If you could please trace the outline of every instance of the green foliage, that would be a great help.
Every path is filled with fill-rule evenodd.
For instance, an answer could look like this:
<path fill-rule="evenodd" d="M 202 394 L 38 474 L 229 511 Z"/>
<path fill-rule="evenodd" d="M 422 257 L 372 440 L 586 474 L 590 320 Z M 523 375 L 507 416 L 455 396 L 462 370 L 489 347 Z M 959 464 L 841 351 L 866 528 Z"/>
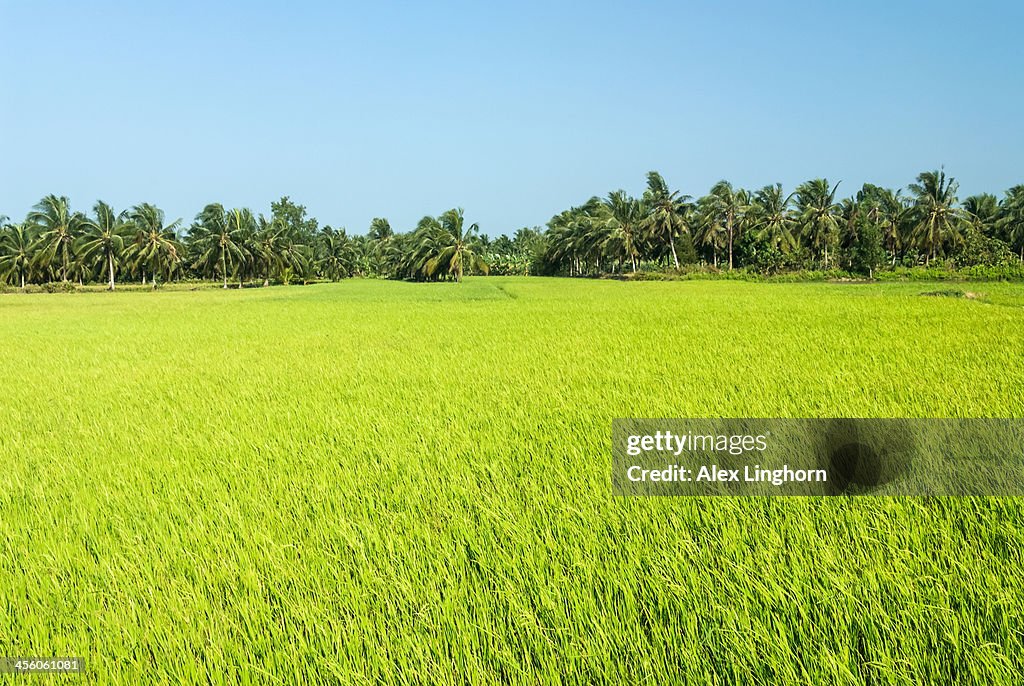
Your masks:
<path fill-rule="evenodd" d="M 958 183 L 951 177 L 946 177 L 944 170 L 929 172 L 923 172 L 909 188 L 916 196 L 916 203 L 910 215 L 913 224 L 912 235 L 926 255 L 926 264 L 936 257 L 944 255 L 952 245 L 962 240 L 961 232 L 967 220 L 967 216 L 963 209 L 956 206 Z"/>
<path fill-rule="evenodd" d="M 780 256 L 790 254 L 798 249 L 799 241 L 796 233 L 797 221 L 791 209 L 791 196 L 784 195 L 781 183 L 764 187 L 756 193 L 748 210 L 749 214 L 748 218 L 753 230 L 747 244 L 761 243 L 775 255 Z M 757 255 L 758 250 L 751 250 L 751 255 Z"/>
<path fill-rule="evenodd" d="M 936 261 L 928 266 L 908 267 L 897 267 L 891 270 L 879 271 L 875 273 L 875 278 L 884 281 L 948 281 L 968 280 L 1017 281 L 1024 280 L 1024 266 L 1017 262 L 999 266 L 974 265 L 958 268 L 951 262 L 947 263 Z"/>
<path fill-rule="evenodd" d="M 1014 273 L 1010 263 L 1024 264 L 1024 184 L 1008 189 L 1001 200 L 985 192 L 957 202 L 957 181 L 940 170 L 919 174 L 907 194 L 867 183 L 851 197 L 837 198 L 838 185 L 823 179 L 809 180 L 787 195 L 781 184 L 770 184 L 753 193 L 722 180 L 695 201 L 671 187 L 657 171 L 648 172 L 646 189 L 639 199 L 622 190 L 591 198 L 552 217 L 545 229 L 524 227 L 492 239 L 475 224 L 466 226 L 461 208 L 424 218 L 410 231 L 396 231 L 385 217 L 374 217 L 365 236 L 348 234 L 344 228 L 323 227 L 287 196 L 271 204 L 270 218 L 247 209 L 211 204 L 201 210 L 184 236 L 178 233 L 179 222 L 165 223 L 161 210 L 145 203 L 120 213 L 99 202 L 91 218 L 71 210 L 67 197 L 46 196 L 23 223 L 0 226 L 0 282 L 27 286 L 55 280 L 108 284 L 185 279 L 217 279 L 223 287 L 376 277 L 425 281 L 460 280 L 464 274 L 593 276 L 636 276 L 659 271 L 716 273 L 719 268 L 773 276 L 786 272 L 833 272 L 860 277 L 898 268 L 937 267 L 937 275 L 956 269 L 997 267 L 999 276 Z"/>
<path fill-rule="evenodd" d="M 692 234 L 687 232 L 675 238 L 674 243 L 675 251 L 681 266 L 693 265 L 697 263 L 699 259 L 696 248 L 693 241 Z"/>
<path fill-rule="evenodd" d="M 34 226 L 27 222 L 19 224 L 3 226 L 0 230 L 0 277 L 4 282 L 17 283 L 23 290 L 32 277 L 32 270 L 39 264 L 33 259 L 37 243 Z"/>
<path fill-rule="evenodd" d="M 318 220 L 307 216 L 306 206 L 296 204 L 287 196 L 283 196 L 280 200 L 271 203 L 271 221 L 277 225 L 283 226 L 296 243 L 306 245 L 312 244 L 318 231 Z"/>
<path fill-rule="evenodd" d="M 86 220 L 83 214 L 71 211 L 68 198 L 51 194 L 42 199 L 28 215 L 27 221 L 33 225 L 33 231 L 38 238 L 34 248 L 34 258 L 38 269 L 52 277 L 59 275 L 61 281 L 67 282 L 73 256 L 73 245 L 80 235 Z"/>
<path fill-rule="evenodd" d="M 94 207 L 94 218 L 86 221 L 84 233 L 80 238 L 75 252 L 83 266 L 98 263 L 107 272 L 109 289 L 114 290 L 117 270 L 122 266 L 126 255 L 126 246 L 129 245 L 131 224 L 130 215 L 127 211 L 117 213 L 113 208 L 99 200 Z"/>
<path fill-rule="evenodd" d="M 76 291 L 75 285 L 67 281 L 63 281 L 61 282 L 48 282 L 42 285 L 41 290 L 46 293 L 72 293 Z"/>
<path fill-rule="evenodd" d="M 678 270 L 682 264 L 675 248 L 678 238 L 690 232 L 690 217 L 692 210 L 689 196 L 682 196 L 676 191 L 672 191 L 659 173 L 652 171 L 648 175 L 648 188 L 644 196 L 644 205 L 647 209 L 646 217 L 641 220 L 640 224 L 647 232 L 649 238 L 669 246 L 672 254 L 674 268 Z"/>
<path fill-rule="evenodd" d="M 838 183 L 830 188 L 828 179 L 818 178 L 797 186 L 795 204 L 801 235 L 811 249 L 822 256 L 822 269 L 829 270 L 829 251 L 838 242 L 840 206 L 835 200 Z"/>
<path fill-rule="evenodd" d="M 957 182 L 942 171 L 924 172 L 908 187 L 912 196 L 866 183 L 853 197 L 837 199 L 838 184 L 832 185 L 825 179 L 815 179 L 799 185 L 794 193 L 787 196 L 780 184 L 769 185 L 752 194 L 722 180 L 692 205 L 682 201 L 689 197 L 670 190 L 661 175 L 651 171 L 643 198 L 635 204 L 645 214 L 638 223 L 647 230 L 643 236 L 609 241 L 609 204 L 596 199 L 558 214 L 549 222 L 544 254 L 538 255 L 536 273 L 584 276 L 622 273 L 622 261 L 628 260 L 634 272 L 642 266 L 643 272 L 687 262 L 672 255 L 684 235 L 695 248 L 697 260 L 714 272 L 723 264 L 730 270 L 745 269 L 771 275 L 786 271 L 839 270 L 865 276 L 889 267 L 912 267 L 951 257 L 959 267 L 1008 264 L 1007 244 L 1024 264 L 1024 185 L 1011 188 L 1001 202 L 988 193 L 970 197 L 960 206 L 956 199 Z M 609 196 L 619 208 L 629 207 L 631 199 L 621 191 Z"/>
<path fill-rule="evenodd" d="M 744 226 L 743 217 L 749 208 L 749 194 L 742 189 L 734 189 L 729 182 L 722 180 L 714 185 L 708 195 L 701 197 L 696 206 L 697 244 L 710 252 L 713 265 L 717 267 L 720 256 L 724 251 L 729 269 L 734 268 L 734 248 L 740 232 Z"/>
<path fill-rule="evenodd" d="M 141 275 L 144 284 L 147 274 L 154 289 L 159 279 L 170 280 L 179 272 L 182 266 L 184 249 L 178 238 L 177 229 L 180 224 L 180 219 L 167 224 L 162 210 L 149 203 L 143 203 L 133 207 L 128 213 L 134 235 L 132 242 L 126 248 L 127 258 Z"/>
<path fill-rule="evenodd" d="M 859 219 L 856 222 L 856 230 L 845 249 L 848 255 L 847 266 L 852 273 L 871 275 L 884 264 L 886 258 L 881 230 L 877 223 Z"/>
<path fill-rule="evenodd" d="M 993 237 L 995 233 L 1000 211 L 998 199 L 993 194 L 983 193 L 965 198 L 962 206 L 965 217 L 967 223 L 985 237 Z"/>
<path fill-rule="evenodd" d="M 426 278 L 435 278 L 443 274 L 460 281 L 466 271 L 488 274 L 489 267 L 482 257 L 475 252 L 472 246 L 473 240 L 478 232 L 478 226 L 474 224 L 467 228 L 464 227 L 464 211 L 459 207 L 443 213 L 421 236 L 421 253 L 424 258 L 419 268 Z"/>
<path fill-rule="evenodd" d="M 1004 199 L 1000 205 L 999 213 L 996 222 L 997 231 L 1000 237 L 1015 251 L 1019 254 L 1020 261 L 1024 264 L 1024 185 L 1017 185 L 1007 191 Z"/>
<path fill-rule="evenodd" d="M 968 223 L 962 229 L 958 242 L 951 252 L 951 258 L 958 267 L 981 266 L 1009 266 L 1019 261 L 1005 242 L 986 234 L 986 228 L 973 223 Z"/>

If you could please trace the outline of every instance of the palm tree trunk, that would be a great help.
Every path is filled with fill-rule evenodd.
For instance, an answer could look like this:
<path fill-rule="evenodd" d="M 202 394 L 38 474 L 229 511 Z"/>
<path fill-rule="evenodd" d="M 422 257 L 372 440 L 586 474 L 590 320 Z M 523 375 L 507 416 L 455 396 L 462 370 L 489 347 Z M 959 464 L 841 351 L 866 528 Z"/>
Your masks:
<path fill-rule="evenodd" d="M 109 284 L 109 290 L 113 292 L 115 288 L 114 277 L 114 270 L 113 266 L 112 253 L 108 253 Z"/>
<path fill-rule="evenodd" d="M 670 236 L 670 243 L 674 264 L 677 272 L 680 268 L 676 250 L 674 243 L 674 239 Z"/>
<path fill-rule="evenodd" d="M 223 290 L 228 288 L 226 268 L 226 259 L 224 254 L 222 251 L 222 263 L 223 285 Z"/>

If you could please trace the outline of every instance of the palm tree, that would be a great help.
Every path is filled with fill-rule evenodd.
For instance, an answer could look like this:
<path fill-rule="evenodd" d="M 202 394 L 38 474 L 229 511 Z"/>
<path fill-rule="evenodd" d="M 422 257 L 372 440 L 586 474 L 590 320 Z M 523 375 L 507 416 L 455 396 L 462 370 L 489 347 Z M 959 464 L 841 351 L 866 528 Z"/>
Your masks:
<path fill-rule="evenodd" d="M 137 268 L 141 269 L 143 282 L 145 284 L 147 269 L 152 277 L 152 287 L 156 289 L 158 275 L 163 274 L 168 280 L 181 263 L 182 251 L 175 231 L 180 224 L 180 219 L 166 225 L 163 211 L 149 203 L 142 203 L 131 208 L 128 214 L 134 234 L 134 239 L 126 252 Z"/>
<path fill-rule="evenodd" d="M 573 207 L 553 217 L 549 224 L 550 249 L 546 259 L 554 266 L 566 267 L 569 276 L 582 275 L 588 267 L 600 272 L 605 252 L 605 247 L 612 233 L 607 222 L 608 210 L 603 201 L 595 195 L 581 206 Z"/>
<path fill-rule="evenodd" d="M 607 233 L 602 246 L 604 252 L 619 259 L 628 258 L 631 263 L 633 273 L 637 272 L 640 253 L 641 230 L 647 209 L 642 201 L 632 197 L 622 190 L 611 192 L 604 201 L 603 227 Z"/>
<path fill-rule="evenodd" d="M 240 256 L 235 263 L 235 269 L 239 282 L 239 288 L 243 288 L 243 283 L 246 276 L 246 271 L 253 258 L 253 252 L 251 248 L 255 239 L 257 228 L 255 217 L 248 208 L 236 208 L 227 212 L 227 230 L 230 235 L 234 236 L 234 240 L 240 249 Z"/>
<path fill-rule="evenodd" d="M 282 280 L 287 285 L 293 275 L 305 278 L 312 260 L 312 252 L 310 247 L 297 241 L 294 233 L 290 231 L 285 231 L 279 244 L 278 250 L 277 261 L 282 274 Z"/>
<path fill-rule="evenodd" d="M 438 278 L 433 274 L 428 273 L 428 262 L 441 251 L 443 241 L 441 236 L 443 232 L 439 219 L 428 215 L 421 218 L 416 227 L 402 247 L 399 258 L 398 271 L 404 275 L 419 279 Z"/>
<path fill-rule="evenodd" d="M 578 208 L 572 208 L 555 215 L 548 223 L 548 230 L 549 248 L 546 255 L 547 262 L 557 269 L 568 266 L 568 276 L 573 276 L 579 258 L 574 246 L 574 232 Z"/>
<path fill-rule="evenodd" d="M 1000 209 L 998 200 L 994 194 L 982 193 L 967 198 L 963 201 L 962 208 L 970 225 L 976 229 L 984 236 L 992 236 L 996 228 Z"/>
<path fill-rule="evenodd" d="M 92 281 L 97 277 L 97 273 L 102 271 L 101 267 L 98 263 L 77 253 L 72 260 L 69 269 L 69 279 L 75 280 L 80 287 L 87 281 Z"/>
<path fill-rule="evenodd" d="M 197 216 L 195 224 L 190 230 L 190 242 L 196 253 L 194 260 L 195 266 L 209 274 L 219 273 L 223 279 L 223 288 L 227 290 L 229 269 L 243 262 L 246 257 L 245 237 L 238 229 L 239 221 L 229 222 L 228 214 L 220 203 L 208 204 Z"/>
<path fill-rule="evenodd" d="M 125 249 L 127 229 L 131 226 L 127 212 L 116 213 L 113 208 L 102 201 L 98 201 L 93 208 L 95 217 L 86 221 L 83 235 L 80 239 L 78 251 L 83 261 L 101 258 L 108 274 L 108 287 L 110 291 L 115 290 L 115 264 L 120 261 Z"/>
<path fill-rule="evenodd" d="M 915 196 L 915 204 L 913 212 L 914 227 L 913 234 L 922 249 L 926 251 L 926 265 L 940 251 L 945 243 L 957 241 L 965 218 L 963 211 L 956 206 L 957 201 L 956 194 L 958 185 L 954 178 L 946 176 L 944 170 L 921 173 L 917 178 L 917 183 L 911 184 L 908 188 Z"/>
<path fill-rule="evenodd" d="M 862 206 L 864 219 L 876 227 L 882 238 L 884 249 L 891 255 L 891 262 L 894 267 L 896 260 L 905 243 L 904 230 L 907 212 L 907 204 L 901 190 L 892 191 L 866 182 L 857 195 L 857 201 Z"/>
<path fill-rule="evenodd" d="M 269 286 L 270 279 L 275 266 L 280 270 L 280 257 L 283 243 L 287 228 L 280 219 L 268 219 L 261 214 L 257 219 L 257 230 L 252 242 L 251 251 L 255 260 L 262 264 L 264 271 L 264 287 Z"/>
<path fill-rule="evenodd" d="M 424 263 L 425 273 L 431 277 L 443 269 L 455 278 L 456 282 L 461 282 L 465 268 L 475 269 L 488 274 L 489 267 L 479 255 L 471 249 L 470 245 L 479 228 L 476 223 L 464 230 L 464 212 L 460 207 L 443 213 L 437 220 L 438 230 L 433 232 L 431 249 L 432 255 Z"/>
<path fill-rule="evenodd" d="M 415 247 L 420 238 L 419 231 L 415 230 L 409 233 L 397 234 L 384 246 L 382 253 L 382 261 L 386 274 L 392 278 L 421 278 L 422 273 L 414 255 Z M 338 250 L 346 250 L 347 237 L 341 236 L 337 242 Z M 355 257 L 353 248 L 353 261 Z"/>
<path fill-rule="evenodd" d="M 696 243 L 711 250 L 712 262 L 713 267 L 717 269 L 719 253 L 726 248 L 728 241 L 727 231 L 722 219 L 719 199 L 708 194 L 698 199 L 696 206 Z"/>
<path fill-rule="evenodd" d="M 838 228 L 838 215 L 840 208 L 835 201 L 835 195 L 839 182 L 830 189 L 827 179 L 819 178 L 801 184 L 796 191 L 796 202 L 798 218 L 803 235 L 807 238 L 813 248 L 822 251 L 824 269 L 828 270 L 828 247 L 835 239 Z"/>
<path fill-rule="evenodd" d="M 28 222 L 7 226 L 0 234 L 0 273 L 5 279 L 15 274 L 20 281 L 20 287 L 24 290 L 33 261 L 33 249 L 36 239 L 33 233 L 34 226 Z"/>
<path fill-rule="evenodd" d="M 853 247 L 858 243 L 865 206 L 855 197 L 845 198 L 838 203 L 839 207 L 837 219 L 840 225 L 840 246 L 846 254 L 847 260 L 847 268 L 851 268 L 852 252 Z"/>
<path fill-rule="evenodd" d="M 1020 261 L 1024 265 L 1024 185 L 1016 185 L 1008 190 L 1000 206 L 1000 214 L 998 220 L 998 225 L 1007 242 L 1015 249 L 1019 250 Z"/>
<path fill-rule="evenodd" d="M 657 171 L 649 171 L 647 178 L 648 186 L 644 199 L 649 211 L 642 224 L 652 238 L 670 246 L 675 269 L 679 271 L 680 265 L 675 245 L 676 238 L 683 233 L 689 233 L 690 229 L 688 219 L 690 196 L 680 195 L 678 191 L 670 191 L 663 177 Z"/>
<path fill-rule="evenodd" d="M 734 189 L 728 181 L 722 180 L 715 184 L 705 198 L 704 207 L 705 215 L 704 222 L 709 227 L 719 227 L 724 231 L 728 252 L 728 261 L 730 270 L 734 268 L 733 251 L 738 232 L 742 225 L 742 216 L 749 206 L 749 194 L 742 189 Z"/>
<path fill-rule="evenodd" d="M 35 258 L 51 269 L 59 254 L 62 281 L 67 283 L 73 245 L 86 219 L 79 213 L 73 213 L 70 209 L 68 198 L 51 194 L 41 200 L 28 215 L 28 221 L 34 223 L 38 230 L 39 243 Z"/>
<path fill-rule="evenodd" d="M 373 271 L 378 274 L 384 274 L 387 270 L 386 266 L 389 249 L 394 236 L 394 232 L 387 218 L 374 218 L 371 222 L 366 238 L 368 242 L 366 253 L 367 261 L 372 263 Z"/>
<path fill-rule="evenodd" d="M 337 280 L 352 273 L 356 257 L 353 247 L 345 229 L 336 230 L 327 225 L 320 233 L 317 240 L 315 254 L 319 269 L 323 275 L 332 280 Z M 385 252 L 384 258 L 389 257 Z"/>
<path fill-rule="evenodd" d="M 793 231 L 796 221 L 791 211 L 792 194 L 783 195 L 782 184 L 778 184 L 768 185 L 755 193 L 750 211 L 752 227 L 757 231 L 759 238 L 778 248 L 784 253 L 789 253 L 799 245 Z"/>
<path fill-rule="evenodd" d="M 389 222 L 386 218 L 374 218 L 371 222 L 368 233 L 369 238 L 374 241 L 383 242 L 389 240 L 394 234 Z"/>

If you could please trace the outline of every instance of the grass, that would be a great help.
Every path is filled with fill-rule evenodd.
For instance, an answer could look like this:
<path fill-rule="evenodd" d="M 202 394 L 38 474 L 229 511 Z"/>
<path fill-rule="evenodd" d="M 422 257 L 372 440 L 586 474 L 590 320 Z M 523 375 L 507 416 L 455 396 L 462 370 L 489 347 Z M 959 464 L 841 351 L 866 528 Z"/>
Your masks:
<path fill-rule="evenodd" d="M 920 297 L 936 284 L 766 284 L 731 282 L 636 282 L 477 278 L 458 285 L 368 281 L 236 291 L 11 295 L 0 297 L 2 405 L 0 411 L 0 655 L 84 655 L 90 680 L 106 683 L 839 683 L 1019 683 L 1024 672 L 1023 503 L 1014 499 L 629 499 L 610 496 L 610 423 L 615 416 L 1024 416 L 1024 285 L 985 283 L 982 299 Z"/>

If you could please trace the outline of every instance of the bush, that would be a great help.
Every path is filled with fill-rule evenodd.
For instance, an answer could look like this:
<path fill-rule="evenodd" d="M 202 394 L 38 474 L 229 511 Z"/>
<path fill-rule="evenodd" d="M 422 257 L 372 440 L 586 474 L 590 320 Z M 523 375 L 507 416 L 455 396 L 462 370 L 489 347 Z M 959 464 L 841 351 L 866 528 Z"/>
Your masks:
<path fill-rule="evenodd" d="M 789 283 L 795 282 L 844 281 L 989 281 L 1024 281 L 1024 266 L 1018 262 L 997 266 L 976 265 L 958 268 L 952 261 L 935 261 L 929 266 L 883 268 L 874 270 L 870 275 L 836 269 L 823 270 L 799 269 L 767 273 L 750 267 L 737 268 L 731 271 L 706 265 L 685 265 L 680 271 L 670 270 L 654 270 L 625 276 L 634 280 L 664 281 L 669 280 L 728 280 Z"/>
<path fill-rule="evenodd" d="M 822 270 L 796 270 L 773 273 L 765 273 L 749 267 L 744 267 L 731 270 L 716 268 L 709 265 L 687 265 L 677 272 L 675 270 L 640 272 L 630 278 L 634 280 L 723 280 L 769 282 L 800 282 L 864 280 L 863 277 L 838 269 Z"/>
<path fill-rule="evenodd" d="M 72 293 L 77 290 L 75 285 L 70 282 L 50 282 L 42 285 L 42 291 L 48 293 Z"/>
<path fill-rule="evenodd" d="M 1024 265 L 1011 263 L 999 266 L 976 265 L 958 268 L 951 263 L 942 262 L 938 263 L 934 263 L 927 267 L 898 267 L 875 272 L 874 276 L 877 280 L 888 281 L 964 281 L 968 280 L 989 281 L 1019 281 L 1024 280 Z"/>

